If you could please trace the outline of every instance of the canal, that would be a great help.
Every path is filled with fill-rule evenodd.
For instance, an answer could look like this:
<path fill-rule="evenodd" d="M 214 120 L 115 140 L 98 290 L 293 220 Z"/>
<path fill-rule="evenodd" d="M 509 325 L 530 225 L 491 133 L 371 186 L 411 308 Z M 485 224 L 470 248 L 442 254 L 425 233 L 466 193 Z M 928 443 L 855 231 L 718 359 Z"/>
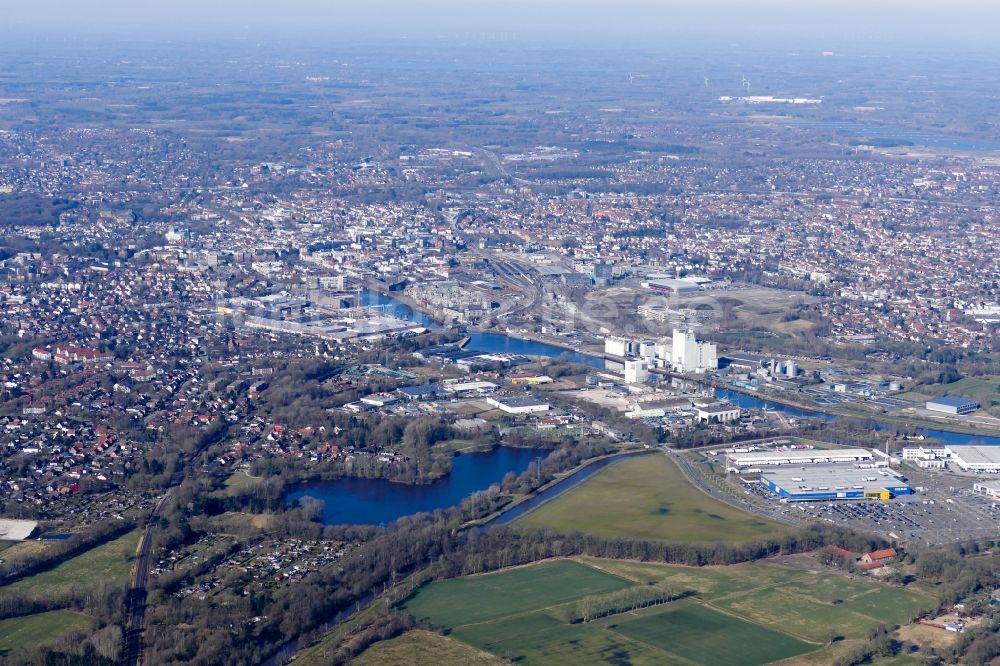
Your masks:
<path fill-rule="evenodd" d="M 455 456 L 451 473 L 431 484 L 415 486 L 380 480 L 350 478 L 306 483 L 292 489 L 285 497 L 288 502 L 307 496 L 324 501 L 323 522 L 327 524 L 387 524 L 403 516 L 454 506 L 470 495 L 500 481 L 507 472 L 522 473 L 538 457 L 548 455 L 544 450 L 497 447 L 489 451 Z M 566 350 L 549 344 L 516 338 L 499 333 L 473 332 L 466 349 L 487 353 L 503 352 L 531 356 L 563 357 L 598 368 L 604 368 L 604 360 L 599 357 Z M 776 410 L 796 417 L 811 416 L 831 421 L 842 417 L 802 409 L 734 391 L 719 389 L 716 395 L 744 408 Z M 400 318 L 418 322 L 430 328 L 441 328 L 436 322 L 406 305 L 377 292 L 362 292 L 362 301 L 368 305 L 385 305 L 387 312 Z M 971 444 L 1000 445 L 1000 438 L 957 433 L 923 428 L 920 433 L 952 445 Z M 587 468 L 581 472 L 579 478 L 566 480 L 570 486 L 611 463 L 607 461 Z M 532 502 L 497 522 L 505 522 L 534 506 Z M 891 424 L 874 422 L 877 429 L 895 429 Z M 560 484 L 550 492 L 560 492 L 569 486 Z"/>

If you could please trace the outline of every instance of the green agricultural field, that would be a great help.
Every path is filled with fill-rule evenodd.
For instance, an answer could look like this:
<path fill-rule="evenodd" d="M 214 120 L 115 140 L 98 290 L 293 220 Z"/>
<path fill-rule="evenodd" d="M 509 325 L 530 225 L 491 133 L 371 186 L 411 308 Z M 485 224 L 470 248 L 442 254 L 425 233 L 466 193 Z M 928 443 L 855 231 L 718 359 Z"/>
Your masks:
<path fill-rule="evenodd" d="M 0 621 L 0 657 L 18 648 L 30 648 L 49 644 L 59 637 L 71 632 L 85 630 L 90 626 L 91 618 L 83 614 L 65 610 L 58 610 L 7 619 Z"/>
<path fill-rule="evenodd" d="M 454 629 L 452 635 L 465 642 L 518 663 L 572 666 L 588 664 L 631 664 L 635 666 L 667 666 L 686 663 L 677 656 L 610 630 L 601 622 L 582 624 L 569 624 L 543 609 L 535 612 L 512 616 L 492 622 L 462 626 Z"/>
<path fill-rule="evenodd" d="M 918 615 L 934 607 L 934 598 L 906 589 L 883 587 L 865 594 L 859 595 L 851 599 L 850 603 L 854 611 L 879 620 L 888 624 L 905 624 Z"/>
<path fill-rule="evenodd" d="M 403 608 L 419 619 L 428 619 L 434 624 L 448 626 L 475 623 L 559 604 L 593 594 L 601 594 L 630 586 L 632 582 L 570 560 L 562 560 L 496 573 L 452 579 L 432 584 L 424 588 L 411 600 Z"/>
<path fill-rule="evenodd" d="M 694 657 L 698 626 L 732 634 L 757 645 L 746 664 L 784 658 L 815 651 L 819 646 L 709 607 L 700 597 L 711 591 L 721 594 L 786 584 L 802 573 L 775 566 L 759 571 L 749 566 L 698 568 L 588 559 L 579 561 L 551 561 L 492 574 L 436 582 L 422 588 L 402 607 L 417 617 L 444 628 L 454 638 L 492 654 L 528 664 L 586 664 L 629 663 L 636 666 L 702 663 L 706 664 L 735 663 L 722 645 L 704 651 L 704 658 Z M 565 618 L 578 599 L 632 585 L 659 585 L 693 593 L 693 597 L 632 613 L 624 613 L 588 623 L 570 624 Z"/>
<path fill-rule="evenodd" d="M 546 562 L 490 574 L 437 582 L 424 586 L 402 607 L 417 617 L 443 628 L 452 638 L 497 656 L 527 664 L 632 664 L 636 666 L 667 664 L 754 664 L 786 659 L 797 665 L 822 665 L 863 640 L 868 630 L 880 623 L 903 623 L 923 607 L 934 606 L 933 598 L 921 590 L 893 587 L 869 579 L 851 577 L 819 568 L 808 557 L 794 566 L 765 561 L 731 566 L 694 567 L 589 558 Z M 622 613 L 588 623 L 569 624 L 565 617 L 580 598 L 631 585 L 656 586 L 690 594 L 688 598 L 630 613 Z M 827 644 L 835 635 L 843 638 L 832 645 Z"/>
<path fill-rule="evenodd" d="M 722 541 L 735 542 L 774 535 L 784 528 L 775 523 L 752 515 L 709 497 L 689 483 L 675 463 L 664 456 L 654 455 L 623 460 L 611 466 L 523 516 L 517 522 L 528 525 L 548 527 L 564 531 L 572 530 L 610 537 L 652 538 L 679 541 L 702 542 Z"/>
<path fill-rule="evenodd" d="M 91 549 L 58 565 L 54 568 L 14 582 L 6 586 L 0 587 L 0 594 L 7 592 L 38 598 L 49 598 L 70 592 L 74 588 L 80 586 L 91 587 L 105 583 L 127 581 L 130 575 L 131 568 L 141 532 L 136 529 L 118 538 Z"/>
<path fill-rule="evenodd" d="M 798 578 L 764 589 L 737 592 L 712 599 L 709 603 L 714 607 L 807 640 L 821 642 L 828 640 L 832 633 L 848 639 L 862 639 L 870 628 L 878 624 L 905 624 L 922 609 L 932 608 L 935 604 L 933 598 L 917 591 L 885 586 L 877 583 L 803 571 Z"/>
<path fill-rule="evenodd" d="M 819 602 L 805 595 L 796 593 L 795 586 L 791 585 L 732 595 L 711 601 L 712 607 L 745 618 L 762 626 L 775 628 L 809 641 L 824 642 L 834 635 L 850 638 L 861 638 L 868 628 L 879 623 L 874 619 L 855 612 L 848 603 L 837 605 Z"/>
<path fill-rule="evenodd" d="M 712 666 L 719 664 L 734 666 L 750 666 L 769 663 L 813 651 L 816 647 L 776 631 L 772 631 L 692 602 L 680 602 L 667 605 L 659 612 L 641 614 L 613 626 L 614 631 L 638 641 L 678 655 L 696 663 Z"/>
<path fill-rule="evenodd" d="M 671 585 L 675 588 L 694 591 L 698 600 L 712 607 L 760 625 L 773 628 L 807 641 L 826 642 L 832 631 L 847 639 L 861 639 L 875 624 L 904 624 L 921 611 L 935 607 L 934 597 L 923 590 L 912 586 L 905 589 L 886 585 L 867 579 L 794 568 L 764 561 L 733 566 L 697 567 L 583 559 L 586 563 L 623 577 L 647 584 Z"/>
<path fill-rule="evenodd" d="M 580 558 L 581 562 L 619 576 L 642 584 L 655 585 L 694 592 L 700 600 L 709 601 L 736 594 L 795 584 L 813 574 L 797 569 L 758 562 L 738 565 L 698 567 L 588 558 Z"/>

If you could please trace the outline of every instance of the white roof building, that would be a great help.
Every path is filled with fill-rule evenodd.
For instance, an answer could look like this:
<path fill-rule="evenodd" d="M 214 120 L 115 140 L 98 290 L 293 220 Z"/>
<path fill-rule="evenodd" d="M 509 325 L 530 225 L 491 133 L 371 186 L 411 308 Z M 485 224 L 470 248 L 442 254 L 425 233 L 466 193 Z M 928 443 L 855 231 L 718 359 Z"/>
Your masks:
<path fill-rule="evenodd" d="M 873 454 L 870 450 L 861 448 L 846 448 L 842 449 L 808 449 L 766 450 L 746 452 L 735 452 L 726 455 L 730 466 L 740 468 L 776 465 L 792 465 L 857 462 L 872 460 Z"/>
<path fill-rule="evenodd" d="M 489 392 L 499 388 L 496 384 L 486 381 L 472 381 L 470 382 L 463 382 L 445 385 L 442 387 L 445 392 L 452 393 L 477 392 Z"/>
<path fill-rule="evenodd" d="M 486 402 L 506 413 L 513 414 L 528 414 L 549 411 L 550 406 L 546 401 L 530 396 L 506 396 L 504 397 L 493 397 L 487 398 Z"/>
<path fill-rule="evenodd" d="M 963 445 L 947 447 L 951 458 L 958 467 L 964 471 L 971 472 L 1000 473 L 1000 446 L 988 446 Z"/>

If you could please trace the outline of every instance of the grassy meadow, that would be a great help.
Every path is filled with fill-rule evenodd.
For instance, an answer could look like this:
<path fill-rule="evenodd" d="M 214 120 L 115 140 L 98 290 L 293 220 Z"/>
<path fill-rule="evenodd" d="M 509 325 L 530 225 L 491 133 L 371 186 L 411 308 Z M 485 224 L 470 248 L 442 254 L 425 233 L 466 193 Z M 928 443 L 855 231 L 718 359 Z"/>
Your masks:
<path fill-rule="evenodd" d="M 612 465 L 526 514 L 515 523 L 547 527 L 562 531 L 576 531 L 610 537 L 624 537 L 694 542 L 739 542 L 776 534 L 784 530 L 783 526 L 743 511 L 710 497 L 690 483 L 672 460 L 660 455 L 626 459 Z"/>

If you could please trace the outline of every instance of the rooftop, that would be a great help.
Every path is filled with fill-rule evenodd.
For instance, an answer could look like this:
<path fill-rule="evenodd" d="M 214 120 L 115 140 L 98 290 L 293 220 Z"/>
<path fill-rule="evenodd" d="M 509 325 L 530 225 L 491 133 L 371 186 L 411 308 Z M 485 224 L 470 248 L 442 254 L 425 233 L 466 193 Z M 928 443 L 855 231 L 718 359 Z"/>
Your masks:
<path fill-rule="evenodd" d="M 1000 465 L 1000 446 L 978 445 L 959 445 L 947 447 L 953 457 L 959 458 L 966 463 L 971 464 L 995 464 Z"/>
<path fill-rule="evenodd" d="M 935 404 L 958 408 L 964 407 L 970 405 L 977 405 L 977 401 L 958 396 L 945 395 L 940 397 L 931 399 L 927 401 L 927 404 Z"/>
<path fill-rule="evenodd" d="M 736 452 L 728 454 L 731 459 L 750 460 L 759 460 L 763 461 L 772 460 L 807 461 L 828 458 L 846 459 L 850 458 L 859 459 L 868 459 L 872 457 L 871 451 L 863 448 L 838 448 L 832 449 L 800 448 L 798 449 L 760 450 L 745 452 Z"/>
<path fill-rule="evenodd" d="M 880 490 L 890 487 L 900 487 L 908 484 L 883 471 L 872 469 L 859 469 L 844 465 L 818 465 L 803 469 L 783 467 L 767 470 L 761 476 L 790 493 L 825 491 Z"/>
<path fill-rule="evenodd" d="M 544 405 L 548 402 L 532 396 L 513 396 L 511 397 L 503 397 L 497 398 L 497 401 L 509 407 L 524 407 L 540 405 Z"/>

